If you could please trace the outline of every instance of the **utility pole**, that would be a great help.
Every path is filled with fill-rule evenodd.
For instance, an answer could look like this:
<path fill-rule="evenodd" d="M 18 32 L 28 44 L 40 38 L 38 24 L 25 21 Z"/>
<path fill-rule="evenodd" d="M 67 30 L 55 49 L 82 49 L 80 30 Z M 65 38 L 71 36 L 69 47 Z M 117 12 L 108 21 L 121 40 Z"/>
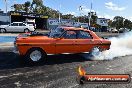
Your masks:
<path fill-rule="evenodd" d="M 81 17 L 82 6 L 79 6 L 79 9 L 80 15 Z M 79 19 L 78 17 L 78 21 L 79 23 Z"/>
<path fill-rule="evenodd" d="M 90 9 L 89 20 L 89 27 L 91 25 L 90 20 L 91 22 L 91 13 L 92 7 L 92 3 L 91 1 Z"/>
<path fill-rule="evenodd" d="M 59 14 L 59 24 L 61 24 L 61 20 L 60 11 Z M 61 3 L 59 6 L 59 9 L 61 9 Z"/>
<path fill-rule="evenodd" d="M 7 0 L 5 0 L 5 2 L 6 12 L 7 14 Z"/>

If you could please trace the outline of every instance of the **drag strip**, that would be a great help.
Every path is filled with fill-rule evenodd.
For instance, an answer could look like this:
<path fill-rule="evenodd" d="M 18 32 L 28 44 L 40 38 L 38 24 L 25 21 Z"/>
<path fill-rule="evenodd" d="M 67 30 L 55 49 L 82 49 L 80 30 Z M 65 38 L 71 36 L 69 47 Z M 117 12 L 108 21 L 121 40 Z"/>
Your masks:
<path fill-rule="evenodd" d="M 21 63 L 21 59 L 24 59 L 17 54 L 13 53 L 14 48 L 13 44 L 7 43 L 7 45 L 5 44 L 1 44 L 0 49 L 0 88 L 132 88 L 132 82 L 131 82 L 127 84 L 89 84 L 79 85 L 76 80 L 77 80 L 78 72 L 78 66 L 81 66 L 86 70 L 87 74 L 128 74 L 132 75 L 132 55 L 119 56 L 109 60 L 91 60 L 90 58 L 86 58 L 90 55 L 86 54 L 85 57 L 81 54 L 61 55 L 54 55 L 48 56 L 46 61 L 41 63 L 42 64 L 37 64 L 34 66 L 33 66 L 26 64 Z"/>
<path fill-rule="evenodd" d="M 45 62 L 47 63 L 42 63 L 38 65 L 34 66 L 23 65 L 19 63 L 19 59 L 21 59 L 19 56 L 11 52 L 1 52 L 0 55 L 0 84 L 1 88 L 12 88 L 16 87 L 25 88 L 103 88 L 118 88 L 125 87 L 130 88 L 132 87 L 131 83 L 129 84 L 89 84 L 79 85 L 76 81 L 76 80 L 78 73 L 77 69 L 80 65 L 84 67 L 88 74 L 125 74 L 132 74 L 132 68 L 131 70 L 132 64 L 132 56 L 119 57 L 115 58 L 112 60 L 98 61 L 94 61 L 86 59 L 82 56 L 78 54 L 70 55 L 60 55 L 48 56 L 48 61 Z"/>

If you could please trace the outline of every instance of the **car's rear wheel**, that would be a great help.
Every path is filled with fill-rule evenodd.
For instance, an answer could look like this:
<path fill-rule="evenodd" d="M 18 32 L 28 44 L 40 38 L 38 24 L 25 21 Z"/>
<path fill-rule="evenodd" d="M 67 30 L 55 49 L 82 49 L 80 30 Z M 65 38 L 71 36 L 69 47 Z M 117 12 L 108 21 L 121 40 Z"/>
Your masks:
<path fill-rule="evenodd" d="M 0 33 L 6 33 L 6 29 L 0 29 Z"/>
<path fill-rule="evenodd" d="M 36 64 L 41 62 L 45 60 L 47 55 L 46 54 L 42 49 L 38 48 L 33 48 L 31 49 L 27 52 L 25 60 L 28 60 L 25 62 L 28 62 L 30 64 Z"/>
<path fill-rule="evenodd" d="M 26 33 L 31 31 L 30 30 L 26 28 L 27 29 L 24 29 L 25 34 Z"/>
<path fill-rule="evenodd" d="M 99 55 L 101 51 L 102 51 L 100 47 L 96 46 L 95 48 L 94 46 L 90 52 L 90 55 L 94 57 Z"/>

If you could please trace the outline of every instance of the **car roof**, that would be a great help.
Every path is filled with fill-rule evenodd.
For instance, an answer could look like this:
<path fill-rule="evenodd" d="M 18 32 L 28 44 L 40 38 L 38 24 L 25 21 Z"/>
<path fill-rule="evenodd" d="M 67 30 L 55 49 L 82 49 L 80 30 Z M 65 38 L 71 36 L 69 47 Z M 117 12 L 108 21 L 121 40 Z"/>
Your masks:
<path fill-rule="evenodd" d="M 12 22 L 15 23 L 24 23 L 22 22 Z"/>
<path fill-rule="evenodd" d="M 70 27 L 59 27 L 62 28 L 65 30 L 79 30 L 90 31 L 90 30 L 82 28 Z"/>

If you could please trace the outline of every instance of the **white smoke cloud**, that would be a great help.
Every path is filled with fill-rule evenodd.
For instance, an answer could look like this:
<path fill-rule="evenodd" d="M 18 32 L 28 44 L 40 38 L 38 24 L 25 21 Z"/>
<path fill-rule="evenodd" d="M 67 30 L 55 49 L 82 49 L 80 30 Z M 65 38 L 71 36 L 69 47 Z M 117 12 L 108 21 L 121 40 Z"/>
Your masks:
<path fill-rule="evenodd" d="M 120 57 L 130 55 L 132 55 L 132 30 L 131 32 L 125 33 L 117 37 L 113 37 L 109 39 L 111 42 L 111 44 L 110 49 L 99 53 L 99 55 L 96 55 L 95 53 L 94 57 L 89 56 L 91 55 L 85 54 L 86 55 L 82 54 L 82 57 L 83 55 L 86 59 L 99 60 L 112 60 L 116 57 Z"/>
<path fill-rule="evenodd" d="M 95 57 L 94 59 L 97 60 L 111 60 L 116 57 L 127 56 L 128 55 L 132 55 L 132 32 L 128 32 L 128 33 L 123 34 L 118 37 L 114 37 L 109 39 L 111 41 L 111 45 L 109 50 L 104 51 L 100 53 L 100 55 Z"/>

